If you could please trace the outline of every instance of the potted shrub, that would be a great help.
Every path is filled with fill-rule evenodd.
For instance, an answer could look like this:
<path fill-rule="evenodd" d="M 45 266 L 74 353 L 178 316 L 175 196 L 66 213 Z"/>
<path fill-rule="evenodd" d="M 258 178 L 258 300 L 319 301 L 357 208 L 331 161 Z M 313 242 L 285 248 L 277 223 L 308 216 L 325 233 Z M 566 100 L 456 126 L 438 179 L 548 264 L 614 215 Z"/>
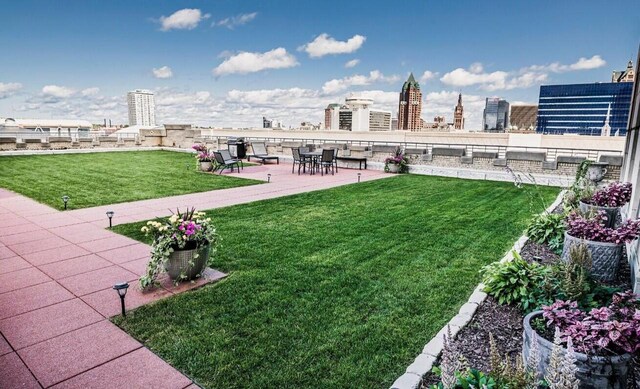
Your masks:
<path fill-rule="evenodd" d="M 570 339 L 575 350 L 577 371 L 576 375 L 580 381 L 580 388 L 596 389 L 605 388 L 622 389 L 627 387 L 627 379 L 633 355 L 640 350 L 640 303 L 631 292 L 614 294 L 610 306 L 591 309 L 588 313 L 577 309 L 577 302 L 557 300 L 553 305 L 543 307 L 543 311 L 532 312 L 524 318 L 523 349 L 523 356 L 526 362 L 535 341 L 540 357 L 539 370 L 544 371 L 548 367 L 553 345 L 549 340 L 556 329 L 565 343 Z M 539 329 L 541 333 L 536 333 L 533 328 Z"/>
<path fill-rule="evenodd" d="M 632 193 L 632 183 L 627 183 L 614 182 L 598 190 L 589 197 L 580 200 L 580 210 L 585 213 L 603 211 L 607 213 L 607 227 L 614 227 L 617 219 L 620 212 L 620 208 L 630 201 Z"/>
<path fill-rule="evenodd" d="M 195 144 L 191 147 L 196 151 L 196 158 L 199 162 L 200 168 L 203 172 L 210 172 L 213 168 L 213 159 L 214 159 L 212 154 L 205 145 Z"/>
<path fill-rule="evenodd" d="M 601 211 L 595 215 L 587 217 L 574 212 L 568 216 L 562 258 L 566 263 L 569 258 L 570 248 L 574 245 L 585 244 L 592 256 L 592 263 L 591 274 L 597 280 L 606 282 L 614 280 L 617 274 L 624 243 L 630 243 L 638 237 L 640 230 L 640 220 L 627 220 L 617 228 L 605 227 L 606 213 Z"/>
<path fill-rule="evenodd" d="M 140 230 L 147 235 L 153 235 L 151 258 L 147 266 L 146 274 L 140 278 L 141 287 L 146 288 L 156 283 L 157 278 L 162 272 L 166 271 L 171 279 L 177 284 L 181 281 L 194 279 L 200 276 L 208 264 L 218 242 L 218 236 L 210 218 L 206 218 L 204 212 L 197 212 L 193 208 L 182 213 L 178 210 L 163 223 L 156 221 L 150 221 Z"/>
<path fill-rule="evenodd" d="M 408 173 L 408 159 L 401 148 L 397 147 L 393 154 L 385 159 L 385 164 L 384 171 L 392 173 Z"/>

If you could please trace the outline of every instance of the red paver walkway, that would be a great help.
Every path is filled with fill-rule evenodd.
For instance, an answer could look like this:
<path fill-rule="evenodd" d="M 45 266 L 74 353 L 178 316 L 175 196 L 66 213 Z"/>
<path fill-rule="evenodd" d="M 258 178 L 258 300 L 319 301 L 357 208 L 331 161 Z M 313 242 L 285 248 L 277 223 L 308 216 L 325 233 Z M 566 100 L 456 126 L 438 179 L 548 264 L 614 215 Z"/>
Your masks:
<path fill-rule="evenodd" d="M 206 270 L 204 280 L 175 287 L 168 278 L 163 280 L 160 288 L 145 294 L 138 289 L 136 280 L 145 270 L 150 247 L 104 229 L 108 224 L 105 212 L 113 209 L 116 213 L 114 225 L 169 215 L 171 208 L 193 206 L 199 209 L 208 209 L 333 187 L 357 182 L 359 172 L 362 181 L 385 177 L 381 172 L 340 169 L 339 174 L 324 176 L 291 174 L 291 164 L 248 167 L 236 176 L 265 180 L 271 173 L 271 182 L 267 184 L 236 188 L 78 210 L 61 212 L 22 196 L 0 188 L 0 388 L 100 388 L 115 387 L 138 388 L 178 388 L 195 387 L 190 380 L 110 322 L 108 318 L 120 313 L 120 300 L 111 285 L 128 280 L 131 284 L 126 297 L 127 310 L 224 278 L 225 274 L 212 269 Z"/>

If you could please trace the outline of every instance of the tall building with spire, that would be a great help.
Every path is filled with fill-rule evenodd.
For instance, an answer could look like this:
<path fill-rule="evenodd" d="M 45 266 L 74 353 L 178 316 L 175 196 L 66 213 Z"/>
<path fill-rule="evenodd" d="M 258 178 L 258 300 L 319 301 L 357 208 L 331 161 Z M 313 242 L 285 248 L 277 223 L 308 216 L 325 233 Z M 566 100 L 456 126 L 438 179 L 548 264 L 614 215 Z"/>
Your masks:
<path fill-rule="evenodd" d="M 408 79 L 403 85 L 402 90 L 400 93 L 398 115 L 398 130 L 410 130 L 415 131 L 421 129 L 421 118 L 422 96 L 419 84 L 411 73 Z"/>
<path fill-rule="evenodd" d="M 464 124 L 463 109 L 461 93 L 460 93 L 458 98 L 458 102 L 455 108 L 454 109 L 454 129 L 464 129 Z"/>

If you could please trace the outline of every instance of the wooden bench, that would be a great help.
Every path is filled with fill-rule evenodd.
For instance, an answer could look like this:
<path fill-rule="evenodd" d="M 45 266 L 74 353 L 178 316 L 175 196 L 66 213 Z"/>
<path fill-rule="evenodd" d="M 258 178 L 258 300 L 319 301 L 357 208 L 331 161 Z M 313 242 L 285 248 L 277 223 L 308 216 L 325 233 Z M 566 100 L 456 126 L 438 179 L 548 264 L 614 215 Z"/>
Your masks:
<path fill-rule="evenodd" d="M 366 171 L 367 167 L 367 158 L 363 157 L 353 157 L 341 156 L 336 158 L 337 161 L 346 161 L 359 162 L 359 170 L 362 170 L 362 165 L 364 162 L 364 168 Z"/>

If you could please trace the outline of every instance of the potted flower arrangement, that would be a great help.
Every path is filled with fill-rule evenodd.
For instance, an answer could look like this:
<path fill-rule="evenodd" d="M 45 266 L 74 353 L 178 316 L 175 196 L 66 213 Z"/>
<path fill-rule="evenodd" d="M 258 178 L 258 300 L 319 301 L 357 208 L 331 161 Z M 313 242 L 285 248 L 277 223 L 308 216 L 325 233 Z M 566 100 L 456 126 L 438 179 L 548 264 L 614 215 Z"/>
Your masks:
<path fill-rule="evenodd" d="M 212 154 L 205 145 L 199 144 L 195 144 L 191 147 L 196 151 L 196 159 L 199 161 L 200 169 L 205 172 L 210 172 L 213 168 L 213 158 Z"/>
<path fill-rule="evenodd" d="M 625 183 L 613 182 L 605 187 L 598 190 L 588 198 L 582 199 L 580 201 L 580 210 L 586 213 L 591 212 L 605 211 L 607 215 L 607 227 L 614 227 L 621 207 L 628 203 L 630 201 L 632 193 L 632 183 Z"/>
<path fill-rule="evenodd" d="M 591 273 L 595 279 L 606 282 L 615 279 L 622 254 L 623 244 L 631 242 L 637 238 L 640 233 L 640 220 L 627 220 L 617 228 L 606 227 L 607 214 L 601 211 L 590 217 L 583 216 L 576 212 L 569 214 L 566 221 L 567 229 L 565 233 L 562 259 L 566 262 L 569 257 L 570 247 L 582 243 L 586 245 L 592 257 L 592 264 Z"/>
<path fill-rule="evenodd" d="M 543 372 L 548 366 L 553 345 L 549 340 L 555 331 L 559 331 L 562 341 L 566 343 L 570 340 L 575 351 L 577 371 L 576 375 L 580 381 L 580 388 L 609 388 L 618 389 L 627 387 L 627 375 L 630 370 L 630 364 L 634 354 L 640 350 L 640 302 L 631 291 L 613 295 L 611 304 L 606 307 L 594 308 L 587 312 L 579 310 L 575 301 L 557 301 L 551 305 L 543 307 L 543 311 L 532 312 L 524 318 L 523 351 L 524 360 L 528 358 L 535 341 L 540 357 L 540 368 Z M 533 328 L 541 329 L 541 333 L 537 336 Z"/>
<path fill-rule="evenodd" d="M 390 156 L 385 159 L 385 164 L 384 171 L 392 173 L 408 173 L 408 159 L 401 148 L 397 147 L 394 152 L 394 154 Z"/>
<path fill-rule="evenodd" d="M 175 283 L 186 280 L 191 280 L 200 276 L 208 264 L 216 248 L 219 238 L 215 228 L 210 219 L 205 217 L 205 213 L 196 211 L 193 207 L 182 214 L 179 210 L 163 223 L 156 221 L 150 221 L 140 230 L 147 235 L 153 235 L 151 258 L 147 266 L 146 274 L 140 278 L 141 287 L 146 288 L 156 283 L 156 279 L 164 270 Z"/>

